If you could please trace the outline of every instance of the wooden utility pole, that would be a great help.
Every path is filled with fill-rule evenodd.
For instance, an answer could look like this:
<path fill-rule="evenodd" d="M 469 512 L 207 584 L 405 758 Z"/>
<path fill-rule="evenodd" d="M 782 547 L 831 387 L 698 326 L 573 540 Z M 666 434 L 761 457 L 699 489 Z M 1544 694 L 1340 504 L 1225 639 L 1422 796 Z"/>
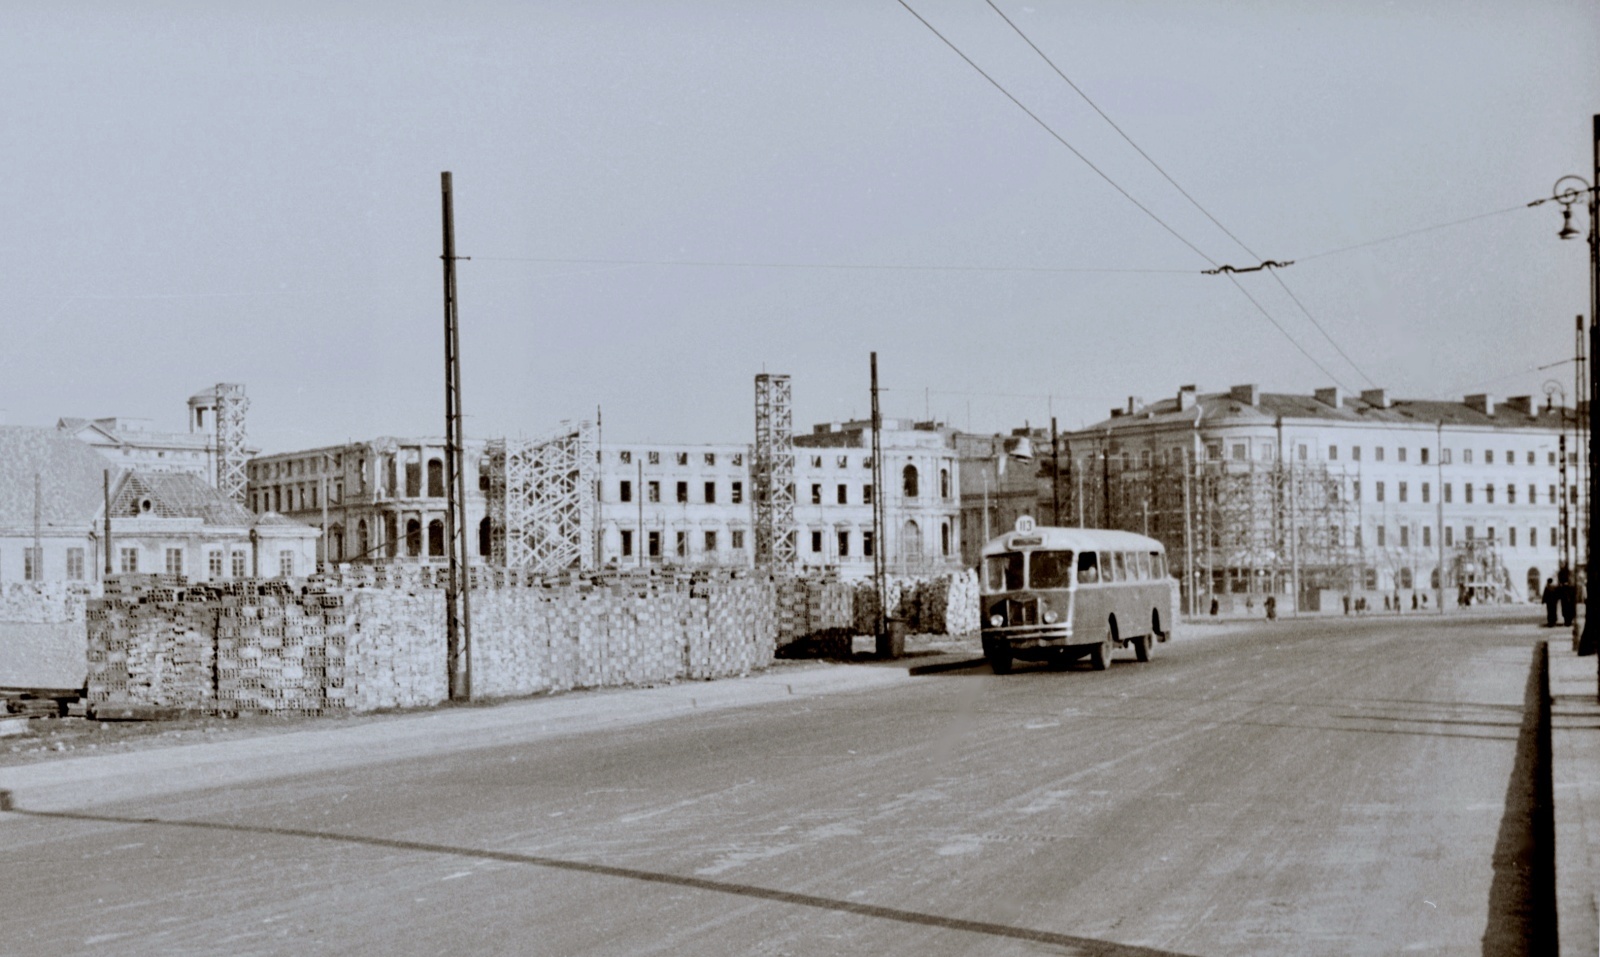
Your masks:
<path fill-rule="evenodd" d="M 112 538 L 111 497 L 110 487 L 111 483 L 111 471 L 107 468 L 103 473 L 103 502 L 104 546 L 105 550 L 104 567 L 104 575 L 109 577 L 114 574 Z"/>
<path fill-rule="evenodd" d="M 469 589 L 465 580 L 467 559 L 464 499 L 458 320 L 452 186 L 451 172 L 441 172 L 443 248 L 446 396 L 446 487 L 447 507 L 445 528 L 448 545 L 448 576 L 446 586 L 447 662 L 450 699 L 471 700 L 471 653 Z"/>
<path fill-rule="evenodd" d="M 1051 416 L 1051 441 L 1052 463 L 1051 481 L 1052 489 L 1052 525 L 1059 527 L 1061 523 L 1059 492 L 1059 464 L 1057 422 L 1056 417 Z"/>
<path fill-rule="evenodd" d="M 876 635 L 880 653 L 884 650 L 889 638 L 887 620 L 885 575 L 886 571 L 886 546 L 881 437 L 882 423 L 879 405 L 877 356 L 875 351 L 870 353 L 873 511 L 872 515 L 874 542 L 873 552 L 874 580 L 877 597 Z"/>

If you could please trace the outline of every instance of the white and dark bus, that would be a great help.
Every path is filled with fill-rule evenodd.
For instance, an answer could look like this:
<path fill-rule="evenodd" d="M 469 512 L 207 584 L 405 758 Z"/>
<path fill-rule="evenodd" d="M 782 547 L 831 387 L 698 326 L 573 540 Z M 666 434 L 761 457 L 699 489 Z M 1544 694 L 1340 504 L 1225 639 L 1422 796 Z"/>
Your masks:
<path fill-rule="evenodd" d="M 1138 662 L 1149 661 L 1156 640 L 1166 641 L 1175 618 L 1177 582 L 1168 575 L 1164 545 L 1155 539 L 1124 531 L 1036 526 L 1031 518 L 1023 516 L 1014 531 L 989 541 L 983 550 L 980 572 L 980 605 L 984 654 L 996 675 L 1009 672 L 1015 659 L 1064 663 L 1088 655 L 1093 670 L 1105 670 L 1117 648 L 1132 647 Z"/>

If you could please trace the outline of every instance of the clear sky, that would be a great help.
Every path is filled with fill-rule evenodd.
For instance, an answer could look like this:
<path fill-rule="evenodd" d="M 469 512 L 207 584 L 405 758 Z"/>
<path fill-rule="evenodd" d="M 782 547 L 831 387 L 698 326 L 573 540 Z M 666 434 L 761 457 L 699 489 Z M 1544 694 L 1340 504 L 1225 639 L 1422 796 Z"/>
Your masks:
<path fill-rule="evenodd" d="M 1521 209 L 1352 251 L 1343 247 L 1528 203 L 1567 173 L 1590 175 L 1590 116 L 1600 112 L 1600 20 L 1591 0 L 994 2 L 1155 161 L 1259 258 L 1300 261 L 1277 274 L 1329 335 L 1324 337 L 1269 272 L 1237 277 L 1310 359 L 1227 278 L 1200 269 L 1257 262 L 1162 178 L 983 0 L 907 0 L 922 16 L 1170 230 L 1119 193 L 894 0 L 826 2 L 88 3 L 6 3 L 0 39 L 0 210 L 0 407 L 8 424 L 52 425 L 59 416 L 139 415 L 179 430 L 187 396 L 221 380 L 248 385 L 251 441 L 270 453 L 364 437 L 443 434 L 440 170 L 455 176 L 462 346 L 468 436 L 537 436 L 603 406 L 607 440 L 735 443 L 753 438 L 753 376 L 764 370 L 793 376 L 796 427 L 868 413 L 868 352 L 878 350 L 886 415 L 931 416 L 982 432 L 1059 419 L 1064 430 L 1097 420 L 1132 394 L 1156 400 L 1184 384 L 1303 392 L 1332 383 L 1414 397 L 1537 394 L 1553 376 L 1572 389 L 1572 365 L 1532 371 L 1572 355 L 1574 318 L 1587 304 L 1587 248 L 1557 239 L 1558 208 Z"/>

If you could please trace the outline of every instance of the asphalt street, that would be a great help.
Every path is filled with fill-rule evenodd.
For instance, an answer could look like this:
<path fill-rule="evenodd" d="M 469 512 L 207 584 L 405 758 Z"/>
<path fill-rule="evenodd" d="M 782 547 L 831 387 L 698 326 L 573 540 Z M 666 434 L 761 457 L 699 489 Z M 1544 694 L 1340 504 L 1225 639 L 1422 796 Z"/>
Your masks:
<path fill-rule="evenodd" d="M 978 670 L 922 676 L 869 690 L 797 694 L 754 705 L 528 738 L 454 731 L 425 748 L 290 775 L 267 763 L 254 779 L 109 802 L 0 814 L 0 951 L 22 954 L 529 954 L 550 955 L 1099 954 L 1522 954 L 1541 923 L 1529 818 L 1533 726 L 1525 721 L 1535 643 L 1547 634 L 1527 620 L 1418 617 L 1285 623 L 1231 634 L 1181 634 L 1143 665 L 1124 652 L 1107 672 L 1025 666 L 1003 678 Z"/>

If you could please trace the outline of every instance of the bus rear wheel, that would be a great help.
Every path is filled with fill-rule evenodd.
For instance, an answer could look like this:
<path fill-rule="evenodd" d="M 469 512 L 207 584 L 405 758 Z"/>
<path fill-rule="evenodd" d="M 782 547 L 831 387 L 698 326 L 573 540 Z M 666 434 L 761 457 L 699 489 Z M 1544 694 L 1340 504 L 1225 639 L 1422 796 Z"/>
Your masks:
<path fill-rule="evenodd" d="M 1115 621 L 1111 620 L 1108 624 L 1106 631 L 1100 643 L 1092 647 L 1090 653 L 1090 660 L 1091 670 L 1102 671 L 1109 668 L 1114 650 L 1117 632 Z"/>
<path fill-rule="evenodd" d="M 1134 647 L 1137 661 L 1143 663 L 1149 661 L 1152 653 L 1155 637 L 1153 634 L 1147 634 L 1134 640 Z"/>

